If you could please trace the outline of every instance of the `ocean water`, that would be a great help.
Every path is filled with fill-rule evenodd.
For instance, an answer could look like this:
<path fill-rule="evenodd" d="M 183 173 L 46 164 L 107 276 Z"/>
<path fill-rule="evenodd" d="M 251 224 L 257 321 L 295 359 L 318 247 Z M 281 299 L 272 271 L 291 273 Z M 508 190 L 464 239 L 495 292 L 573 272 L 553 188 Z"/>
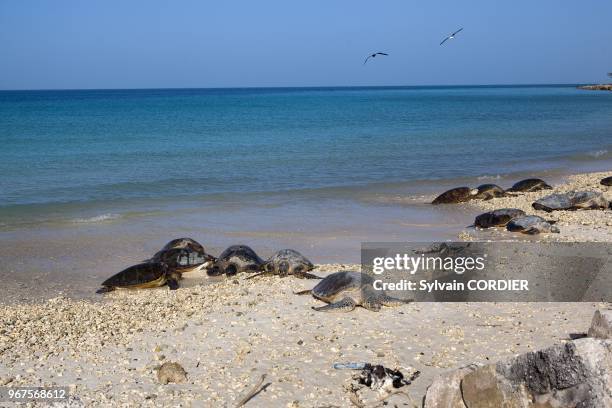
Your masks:
<path fill-rule="evenodd" d="M 324 197 L 386 184 L 414 182 L 416 186 L 443 180 L 500 175 L 559 167 L 559 160 L 606 160 L 612 145 L 612 94 L 581 91 L 572 86 L 501 87 L 427 87 L 248 89 L 106 90 L 60 91 L 0 91 L 0 227 L 68 219 L 77 223 L 110 220 L 127 215 L 177 209 L 185 202 L 225 207 L 279 196 L 300 199 Z"/>
<path fill-rule="evenodd" d="M 574 86 L 539 87 L 478 87 L 138 90 L 0 92 L 0 293 L 0 300 L 22 302 L 59 295 L 91 297 L 100 282 L 120 270 L 149 257 L 171 239 L 189 235 L 202 243 L 214 255 L 233 244 L 249 244 L 264 258 L 281 248 L 295 248 L 317 263 L 358 263 L 361 242 L 453 240 L 473 220 L 477 210 L 463 206 L 430 206 L 431 197 L 451 187 L 494 182 L 506 187 L 522 177 L 541 176 L 553 184 L 570 171 L 612 170 L 612 93 L 577 91 Z"/>

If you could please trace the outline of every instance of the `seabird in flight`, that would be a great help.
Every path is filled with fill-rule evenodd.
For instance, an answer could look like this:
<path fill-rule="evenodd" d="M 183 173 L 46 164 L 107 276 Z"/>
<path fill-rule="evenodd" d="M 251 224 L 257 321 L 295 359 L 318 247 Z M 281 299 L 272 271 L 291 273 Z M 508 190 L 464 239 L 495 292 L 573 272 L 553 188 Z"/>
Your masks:
<path fill-rule="evenodd" d="M 442 45 L 447 41 L 451 39 L 454 39 L 456 34 L 457 34 L 463 30 L 463 28 L 460 28 L 460 29 L 451 34 L 443 40 L 440 44 L 441 45 Z"/>
<path fill-rule="evenodd" d="M 365 59 L 364 64 L 365 65 L 370 58 L 374 58 L 378 55 L 388 56 L 388 54 L 386 53 L 381 52 L 377 52 L 370 55 Z"/>

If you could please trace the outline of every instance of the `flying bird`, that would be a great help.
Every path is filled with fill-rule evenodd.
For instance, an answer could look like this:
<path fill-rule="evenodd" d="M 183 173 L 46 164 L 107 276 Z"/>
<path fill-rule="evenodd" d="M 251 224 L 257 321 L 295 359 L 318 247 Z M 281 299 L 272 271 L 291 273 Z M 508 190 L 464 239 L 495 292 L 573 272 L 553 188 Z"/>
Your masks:
<path fill-rule="evenodd" d="M 367 63 L 370 58 L 374 58 L 378 55 L 388 56 L 388 54 L 386 53 L 381 52 L 377 52 L 370 55 L 365 59 L 364 64 L 365 65 Z"/>
<path fill-rule="evenodd" d="M 451 34 L 444 39 L 440 44 L 441 45 L 442 45 L 447 41 L 451 39 L 454 39 L 456 34 L 457 34 L 463 30 L 463 28 L 460 28 L 460 29 Z"/>

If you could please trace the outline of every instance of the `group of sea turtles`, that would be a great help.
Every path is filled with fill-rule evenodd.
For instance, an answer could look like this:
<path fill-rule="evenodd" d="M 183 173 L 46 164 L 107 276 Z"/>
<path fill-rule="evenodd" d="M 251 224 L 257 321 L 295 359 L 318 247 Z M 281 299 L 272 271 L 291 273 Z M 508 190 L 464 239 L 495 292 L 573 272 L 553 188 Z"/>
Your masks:
<path fill-rule="evenodd" d="M 488 200 L 498 197 L 512 195 L 512 193 L 531 192 L 547 189 L 552 189 L 552 187 L 542 180 L 535 178 L 531 178 L 517 182 L 510 188 L 506 190 L 495 184 L 482 184 L 476 188 L 464 187 L 456 187 L 441 194 L 432 201 L 433 205 L 442 204 L 461 203 L 477 199 Z"/>
<path fill-rule="evenodd" d="M 172 290 L 177 289 L 183 274 L 196 271 L 204 271 L 210 276 L 232 276 L 242 272 L 251 274 L 247 279 L 262 275 L 292 276 L 309 279 L 322 279 L 313 289 L 296 293 L 300 295 L 308 294 L 329 304 L 322 307 L 312 308 L 318 311 L 349 311 L 358 306 L 374 311 L 379 311 L 382 306 L 397 306 L 409 302 L 390 297 L 383 291 L 374 290 L 372 276 L 358 272 L 346 271 L 335 272 L 323 278 L 310 273 L 315 265 L 304 256 L 294 249 L 282 249 L 265 261 L 257 255 L 253 249 L 245 245 L 232 245 L 216 257 L 208 254 L 203 246 L 192 238 L 179 238 L 169 242 L 151 258 L 143 262 L 129 267 L 105 280 L 97 293 L 111 292 L 117 288 L 136 289 L 152 288 L 166 285 Z"/>
<path fill-rule="evenodd" d="M 203 246 L 192 238 L 178 238 L 169 242 L 151 258 L 123 270 L 104 281 L 98 293 L 108 292 L 118 288 L 131 288 L 135 289 L 157 287 L 166 285 L 173 289 L 178 288 L 178 283 L 182 278 L 182 274 L 201 270 L 212 276 L 226 275 L 230 276 L 243 272 L 250 272 L 256 275 L 273 274 L 281 276 L 292 275 L 303 278 L 318 279 L 318 277 L 309 273 L 314 267 L 310 261 L 297 251 L 290 249 L 284 249 L 277 252 L 266 261 L 262 260 L 253 249 L 245 245 L 234 245 L 229 247 L 217 257 L 208 254 Z"/>
<path fill-rule="evenodd" d="M 560 233 L 553 220 L 548 220 L 536 215 L 528 215 L 522 210 L 515 208 L 503 208 L 481 214 L 476 217 L 473 226 L 481 228 L 504 227 L 509 231 L 529 234 L 550 233 Z M 440 204 L 461 203 L 476 199 L 489 200 L 493 198 L 551 189 L 553 188 L 543 180 L 535 178 L 529 178 L 515 183 L 508 191 L 494 184 L 484 184 L 474 189 L 467 187 L 459 187 L 446 191 L 433 200 L 431 204 Z M 565 193 L 552 194 L 535 201 L 532 205 L 533 209 L 549 212 L 558 210 L 599 209 L 611 208 L 612 204 L 601 193 L 594 191 L 572 191 Z M 612 186 L 612 177 L 608 177 L 601 180 L 601 185 Z"/>

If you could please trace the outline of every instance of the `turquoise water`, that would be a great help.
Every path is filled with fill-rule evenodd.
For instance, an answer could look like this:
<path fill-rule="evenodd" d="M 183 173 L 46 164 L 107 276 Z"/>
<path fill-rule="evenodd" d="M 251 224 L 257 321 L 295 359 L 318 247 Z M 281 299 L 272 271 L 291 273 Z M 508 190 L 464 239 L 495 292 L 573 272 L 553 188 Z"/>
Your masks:
<path fill-rule="evenodd" d="M 387 183 L 419 183 L 543 170 L 556 166 L 561 159 L 573 162 L 608 159 L 612 139 L 612 93 L 579 91 L 573 86 L 526 87 L 434 87 L 151 90 L 0 91 L 0 225 L 70 216 L 74 222 L 105 219 L 143 212 L 149 214 L 183 205 L 226 206 L 239 205 L 247 199 L 262 203 L 292 196 L 297 201 L 335 195 L 357 188 L 365 189 Z"/>

